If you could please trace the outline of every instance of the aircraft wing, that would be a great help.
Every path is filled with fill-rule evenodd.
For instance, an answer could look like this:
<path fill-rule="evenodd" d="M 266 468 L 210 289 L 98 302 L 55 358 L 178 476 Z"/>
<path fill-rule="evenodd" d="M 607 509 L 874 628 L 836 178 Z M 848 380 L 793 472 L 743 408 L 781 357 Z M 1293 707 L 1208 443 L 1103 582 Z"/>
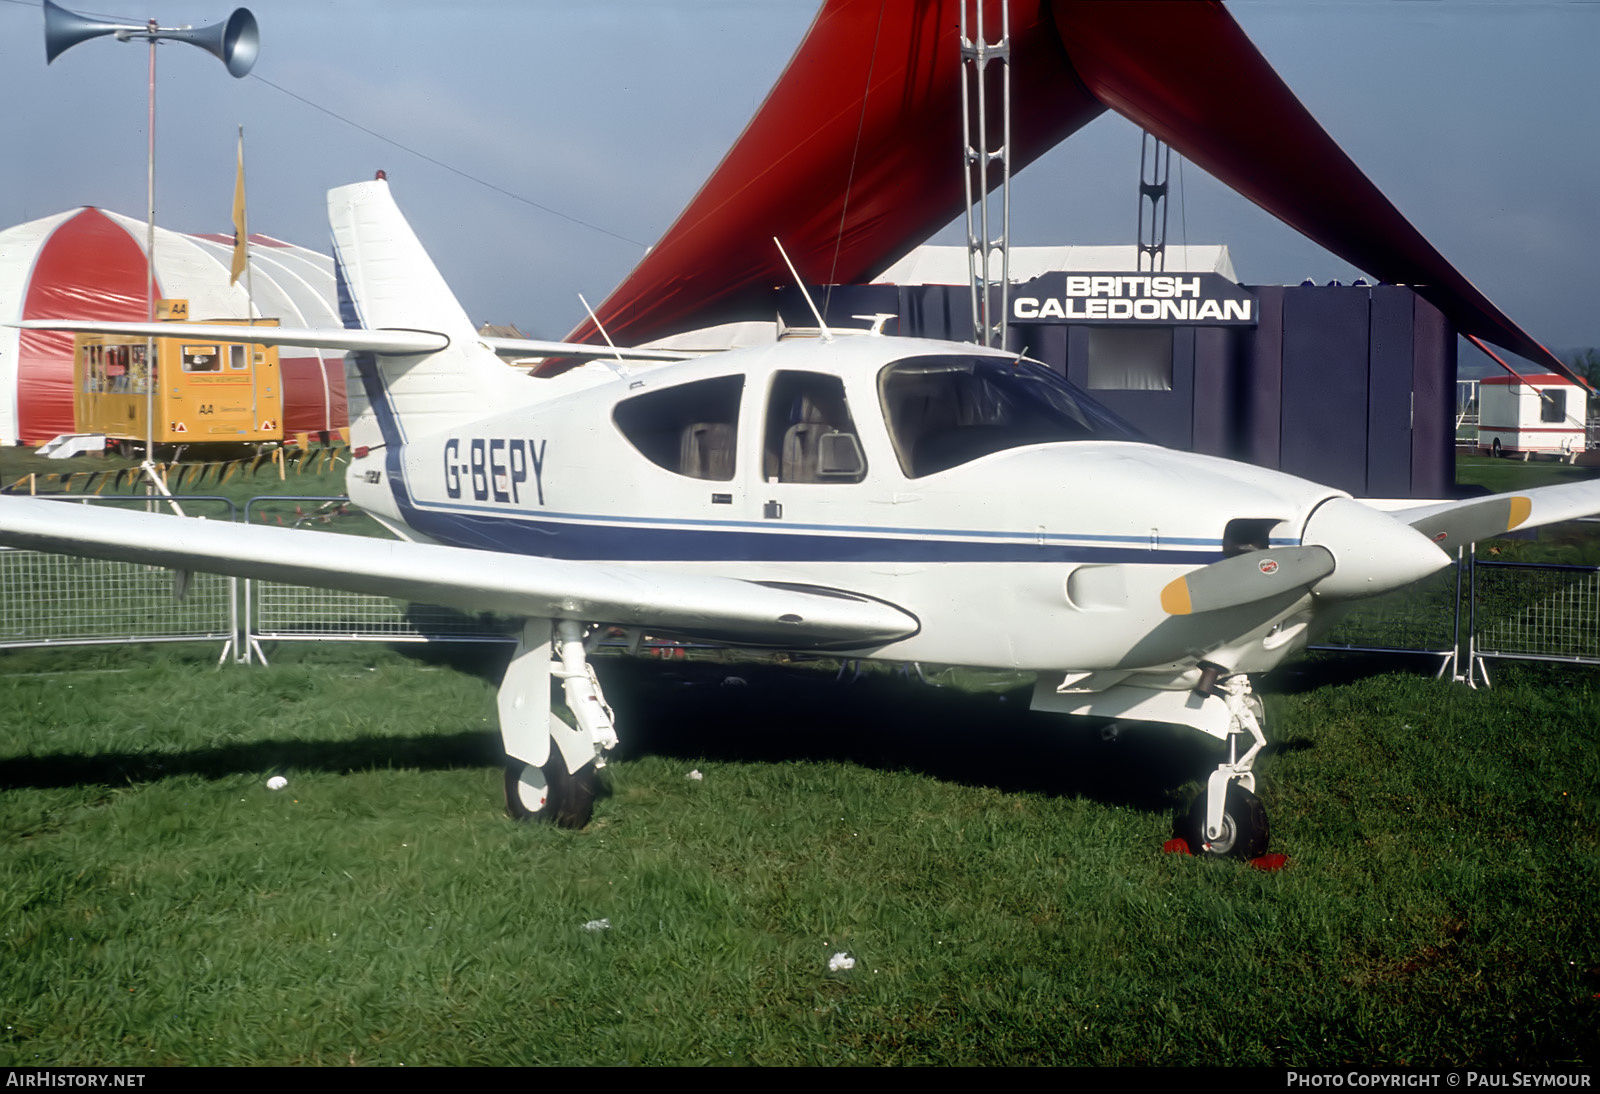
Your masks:
<path fill-rule="evenodd" d="M 1544 487 L 1478 498 L 1389 510 L 1389 515 L 1415 528 L 1446 549 L 1520 529 L 1527 529 L 1600 513 L 1600 478 L 1592 481 Z"/>
<path fill-rule="evenodd" d="M 374 594 L 473 611 L 643 627 L 652 632 L 713 639 L 731 644 L 788 648 L 868 648 L 916 633 L 917 618 L 890 604 L 831 589 L 769 585 L 723 577 L 652 571 L 625 565 L 587 563 L 415 543 L 115 510 L 46 499 L 4 498 L 0 500 L 0 545 Z"/>
<path fill-rule="evenodd" d="M 450 338 L 441 332 L 399 329 L 294 328 L 290 327 L 166 322 L 126 322 L 43 319 L 8 324 L 22 329 L 77 333 L 114 334 L 164 338 L 181 337 L 233 342 L 405 356 L 436 352 L 449 346 Z M 684 351 L 622 348 L 615 350 L 607 346 L 553 341 L 485 337 L 478 339 L 499 355 L 524 357 L 539 356 L 589 359 L 621 357 L 632 361 L 678 361 L 696 356 Z"/>

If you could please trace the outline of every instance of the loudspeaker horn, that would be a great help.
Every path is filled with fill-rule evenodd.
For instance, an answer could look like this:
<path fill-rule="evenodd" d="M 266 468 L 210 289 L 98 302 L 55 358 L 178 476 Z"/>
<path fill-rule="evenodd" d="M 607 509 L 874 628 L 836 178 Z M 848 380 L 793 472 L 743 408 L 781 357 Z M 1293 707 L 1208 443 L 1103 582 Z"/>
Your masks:
<path fill-rule="evenodd" d="M 259 34 L 257 22 L 249 9 L 240 8 L 235 10 L 225 22 L 201 28 L 158 32 L 159 37 L 188 42 L 206 50 L 220 59 L 234 78 L 241 78 L 251 70 L 257 58 L 259 50 Z"/>
<path fill-rule="evenodd" d="M 220 59 L 234 77 L 241 78 L 251 70 L 259 53 L 259 31 L 256 19 L 248 9 L 236 9 L 225 22 L 196 29 L 153 29 L 148 25 L 107 23 L 89 19 L 63 8 L 49 0 L 43 0 L 47 64 L 67 49 L 90 38 L 115 33 L 124 39 L 134 36 L 184 41 L 204 49 Z"/>
<path fill-rule="evenodd" d="M 91 20 L 63 8 L 47 0 L 43 0 L 45 43 L 47 63 L 51 62 L 65 50 L 89 38 L 124 31 L 143 31 L 148 29 L 143 25 L 107 23 Z"/>

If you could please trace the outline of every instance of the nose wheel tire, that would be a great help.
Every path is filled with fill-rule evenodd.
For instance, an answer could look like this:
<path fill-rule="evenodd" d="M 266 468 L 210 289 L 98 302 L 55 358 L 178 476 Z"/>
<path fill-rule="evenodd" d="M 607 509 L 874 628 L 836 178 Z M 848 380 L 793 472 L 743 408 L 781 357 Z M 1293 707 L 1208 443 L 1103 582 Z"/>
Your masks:
<path fill-rule="evenodd" d="M 508 814 L 515 820 L 551 822 L 565 828 L 582 829 L 592 817 L 596 788 L 597 775 L 593 764 L 586 764 L 575 773 L 568 772 L 559 751 L 552 748 L 550 758 L 542 768 L 514 760 L 508 761 L 505 774 L 505 794 Z"/>
<path fill-rule="evenodd" d="M 1269 826 L 1266 812 L 1259 798 L 1236 783 L 1230 783 L 1227 790 L 1220 836 L 1208 845 L 1205 836 L 1206 814 L 1206 799 L 1203 793 L 1196 800 L 1181 825 L 1180 835 L 1186 840 L 1193 854 L 1219 858 L 1254 859 L 1266 853 L 1269 842 Z"/>

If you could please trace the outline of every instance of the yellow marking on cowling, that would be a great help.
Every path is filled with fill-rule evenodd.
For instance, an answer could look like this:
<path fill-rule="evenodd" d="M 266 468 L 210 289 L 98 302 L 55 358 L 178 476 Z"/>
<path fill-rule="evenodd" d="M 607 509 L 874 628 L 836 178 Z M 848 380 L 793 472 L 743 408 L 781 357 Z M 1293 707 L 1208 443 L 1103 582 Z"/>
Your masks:
<path fill-rule="evenodd" d="M 1506 530 L 1509 531 L 1516 528 L 1527 520 L 1531 512 L 1532 502 L 1530 498 L 1521 496 L 1515 496 L 1510 499 L 1510 514 Z"/>
<path fill-rule="evenodd" d="M 1193 613 L 1191 598 L 1185 577 L 1179 577 L 1163 588 L 1160 598 L 1162 609 L 1171 615 L 1185 615 Z"/>

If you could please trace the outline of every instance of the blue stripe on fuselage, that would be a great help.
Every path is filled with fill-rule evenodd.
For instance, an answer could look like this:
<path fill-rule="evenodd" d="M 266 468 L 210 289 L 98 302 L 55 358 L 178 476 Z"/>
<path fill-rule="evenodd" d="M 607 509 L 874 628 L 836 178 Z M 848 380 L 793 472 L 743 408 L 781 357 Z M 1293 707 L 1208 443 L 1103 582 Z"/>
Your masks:
<path fill-rule="evenodd" d="M 358 351 L 350 354 L 377 422 L 385 449 L 385 467 L 393 496 L 403 515 L 413 511 L 408 488 L 404 480 L 402 462 L 404 430 L 389 400 L 384 378 L 378 367 L 375 353 Z M 349 287 L 341 254 L 336 239 L 333 243 L 337 296 L 342 321 L 347 329 L 367 330 L 359 312 L 359 305 Z"/>
<path fill-rule="evenodd" d="M 766 533 L 791 534 L 801 533 L 888 535 L 899 537 L 923 537 L 949 539 L 1008 540 L 1035 543 L 1042 541 L 1056 544 L 1137 545 L 1148 548 L 1152 538 L 1151 534 L 1131 535 L 947 528 L 897 528 L 878 525 L 809 524 L 789 521 L 713 519 L 679 517 L 657 518 L 637 514 L 623 515 L 538 510 L 500 505 L 475 505 L 453 500 L 442 504 L 422 500 L 417 502 L 418 507 L 449 518 L 484 515 L 563 523 L 665 527 L 702 528 L 724 531 L 754 530 Z M 1214 538 L 1163 536 L 1154 537 L 1162 549 L 1173 545 L 1221 550 L 1221 541 Z M 1294 545 L 1299 542 L 1272 540 L 1272 546 Z"/>
<path fill-rule="evenodd" d="M 1143 547 L 940 538 L 914 533 L 898 535 L 853 535 L 814 530 L 743 530 L 725 525 L 714 529 L 555 521 L 504 515 L 442 513 L 419 509 L 407 501 L 403 506 L 408 525 L 434 539 L 464 547 L 575 560 L 614 561 L 900 562 L 909 563 L 955 562 L 1164 563 L 1184 565 L 1202 564 L 1222 558 L 1221 548 L 1154 551 Z"/>

